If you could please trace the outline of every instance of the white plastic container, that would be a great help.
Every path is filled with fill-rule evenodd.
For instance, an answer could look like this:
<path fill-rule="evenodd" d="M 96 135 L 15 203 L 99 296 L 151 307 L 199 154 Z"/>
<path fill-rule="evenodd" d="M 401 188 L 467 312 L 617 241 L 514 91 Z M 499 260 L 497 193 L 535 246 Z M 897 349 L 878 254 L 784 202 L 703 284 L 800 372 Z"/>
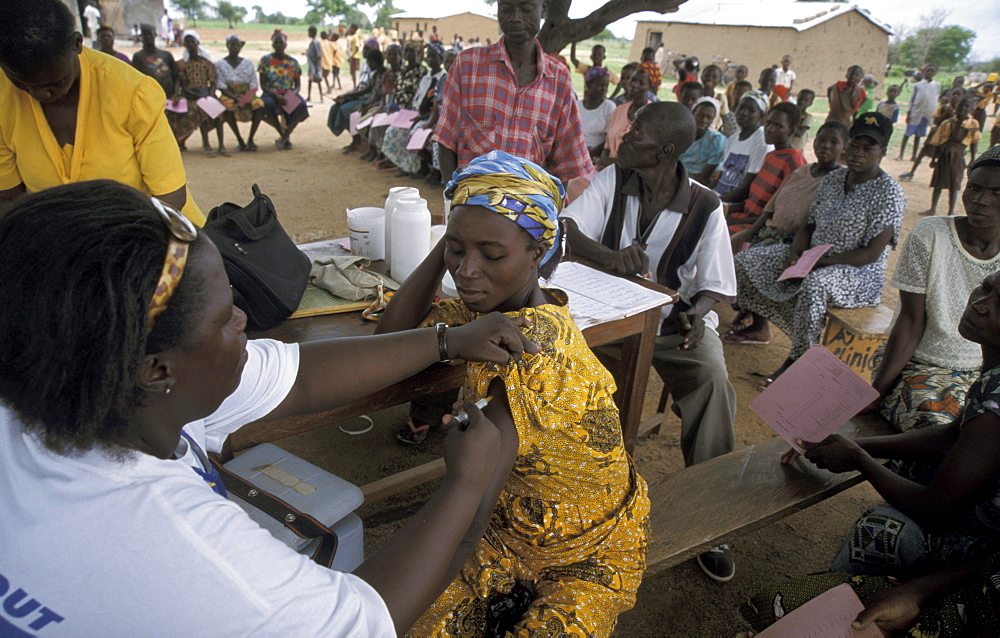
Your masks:
<path fill-rule="evenodd" d="M 384 245 L 384 257 L 390 266 L 390 271 L 392 266 L 391 253 L 391 222 L 396 203 L 400 199 L 407 197 L 419 197 L 419 192 L 417 188 L 406 186 L 397 186 L 389 189 L 389 194 L 384 204 L 385 216 Z"/>
<path fill-rule="evenodd" d="M 431 216 L 425 199 L 418 197 L 408 197 L 397 200 L 392 217 L 392 224 L 394 231 L 391 242 L 392 246 L 390 269 L 392 278 L 401 283 L 412 273 L 428 254 L 430 250 L 430 238 Z"/>
<path fill-rule="evenodd" d="M 373 260 L 385 259 L 385 240 L 386 214 L 382 208 L 372 207 L 362 207 L 347 210 L 348 234 L 352 253 Z"/>
<path fill-rule="evenodd" d="M 446 231 L 447 226 L 443 224 L 439 225 L 435 225 L 431 226 L 430 231 L 430 248 L 433 249 L 443 237 Z"/>

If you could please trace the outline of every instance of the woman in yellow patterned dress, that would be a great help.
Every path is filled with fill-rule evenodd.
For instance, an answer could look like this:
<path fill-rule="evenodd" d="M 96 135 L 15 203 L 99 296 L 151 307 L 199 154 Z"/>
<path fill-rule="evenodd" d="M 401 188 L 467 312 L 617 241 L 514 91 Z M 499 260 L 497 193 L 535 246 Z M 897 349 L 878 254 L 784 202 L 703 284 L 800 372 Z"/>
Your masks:
<path fill-rule="evenodd" d="M 564 292 L 539 287 L 539 274 L 547 275 L 558 260 L 558 215 L 565 193 L 559 181 L 532 163 L 495 150 L 456 174 L 446 190 L 453 204 L 445 236 L 394 297 L 378 327 L 383 333 L 432 324 L 461 325 L 493 310 L 532 321 L 525 332 L 542 350 L 506 365 L 468 363 L 465 399 L 493 398 L 483 412 L 501 429 L 503 443 L 493 487 L 499 498 L 494 510 L 484 507 L 467 537 L 475 547 L 465 564 L 453 565 L 458 576 L 409 632 L 411 636 L 556 635 L 609 636 L 619 613 L 632 608 L 645 565 L 649 503 L 645 484 L 624 449 L 611 374 L 596 360 L 570 315 Z M 454 278 L 461 297 L 431 304 L 446 267 Z"/>

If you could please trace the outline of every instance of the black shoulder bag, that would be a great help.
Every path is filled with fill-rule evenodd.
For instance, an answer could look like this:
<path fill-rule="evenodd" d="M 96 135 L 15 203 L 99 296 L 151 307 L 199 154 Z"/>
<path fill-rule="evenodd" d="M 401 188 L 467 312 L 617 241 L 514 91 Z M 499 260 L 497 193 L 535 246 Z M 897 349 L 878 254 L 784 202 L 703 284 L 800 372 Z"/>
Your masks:
<path fill-rule="evenodd" d="M 203 230 L 212 240 L 221 252 L 225 268 L 233 289 L 234 303 L 246 313 L 252 326 L 258 329 L 267 329 L 275 326 L 292 314 L 297 308 L 309 278 L 311 263 L 308 257 L 297 248 L 278 221 L 272 200 L 254 184 L 252 188 L 254 200 L 244 207 L 228 202 L 212 209 Z"/>

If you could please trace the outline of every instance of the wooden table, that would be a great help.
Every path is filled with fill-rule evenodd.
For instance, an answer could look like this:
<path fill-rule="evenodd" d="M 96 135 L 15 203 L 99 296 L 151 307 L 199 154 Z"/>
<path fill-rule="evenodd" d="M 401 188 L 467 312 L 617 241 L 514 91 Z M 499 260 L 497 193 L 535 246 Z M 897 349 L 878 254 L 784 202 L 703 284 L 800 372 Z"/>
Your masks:
<path fill-rule="evenodd" d="M 235 453 L 262 443 L 275 441 L 326 425 L 422 398 L 427 398 L 462 386 L 465 378 L 465 366 L 436 364 L 410 378 L 351 403 L 326 411 L 266 421 L 258 421 L 244 426 L 227 438 L 222 453 L 223 459 L 231 458 Z M 654 345 L 660 322 L 660 308 L 656 307 L 628 317 L 586 328 L 582 331 L 591 348 L 623 339 L 622 358 L 613 372 L 618 388 L 614 398 L 619 408 L 625 447 L 631 455 L 637 438 Z M 252 333 L 252 338 L 271 338 L 287 343 L 300 343 L 329 338 L 372 335 L 376 324 L 361 319 L 360 311 L 287 320 L 274 329 Z M 376 500 L 439 476 L 443 470 L 443 459 L 402 472 L 362 487 L 367 501 Z M 645 286 L 676 296 L 671 290 L 643 281 Z"/>

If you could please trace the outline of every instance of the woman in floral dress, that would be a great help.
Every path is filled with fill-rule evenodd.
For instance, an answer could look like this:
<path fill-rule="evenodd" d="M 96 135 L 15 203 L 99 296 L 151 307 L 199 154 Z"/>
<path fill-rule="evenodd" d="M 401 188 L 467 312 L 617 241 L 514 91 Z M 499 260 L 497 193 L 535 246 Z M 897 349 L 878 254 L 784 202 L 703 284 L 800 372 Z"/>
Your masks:
<path fill-rule="evenodd" d="M 189 30 L 182 36 L 185 49 L 184 59 L 178 63 L 178 81 L 173 99 L 176 106 L 182 97 L 186 102 L 188 110 L 184 113 L 178 113 L 170 120 L 173 131 L 181 150 L 186 150 L 185 142 L 195 130 L 200 128 L 202 137 L 204 151 L 210 155 L 213 151 L 208 139 L 209 132 L 215 125 L 215 120 L 211 119 L 195 102 L 199 99 L 214 95 L 216 84 L 215 66 L 207 57 L 200 45 L 200 39 L 197 33 Z"/>
<path fill-rule="evenodd" d="M 858 116 L 850 130 L 850 142 L 845 149 L 848 167 L 835 170 L 828 174 L 818 188 L 805 225 L 797 232 L 792 242 L 750 248 L 737 254 L 735 259 L 739 306 L 772 321 L 790 337 L 792 346 L 788 357 L 776 371 L 765 378 L 759 389 L 765 388 L 807 350 L 818 343 L 828 306 L 851 308 L 877 304 L 880 300 L 890 244 L 896 245 L 905 207 L 905 198 L 900 185 L 880 168 L 892 130 L 892 121 L 877 112 Z M 797 261 L 805 250 L 825 244 L 832 245 L 805 278 L 777 281 L 782 272 Z"/>
<path fill-rule="evenodd" d="M 285 53 L 287 46 L 287 36 L 277 28 L 271 38 L 273 53 L 262 56 L 257 67 L 265 112 L 264 120 L 278 131 L 280 138 L 274 142 L 278 150 L 288 150 L 292 148 L 290 136 L 298 124 L 308 118 L 309 114 L 306 103 L 299 94 L 302 72 L 298 61 Z"/>
<path fill-rule="evenodd" d="M 257 146 L 254 141 L 254 136 L 264 116 L 264 102 L 256 93 L 259 87 L 255 64 L 248 59 L 238 56 L 245 43 L 236 34 L 227 37 L 226 42 L 229 55 L 216 63 L 217 87 L 220 93 L 219 101 L 227 108 L 217 126 L 219 131 L 220 149 L 222 148 L 222 131 L 223 121 L 229 124 L 238 141 L 238 151 L 257 151 Z M 237 122 L 247 122 L 251 122 L 251 128 L 246 143 L 242 137 L 237 126 Z"/>

